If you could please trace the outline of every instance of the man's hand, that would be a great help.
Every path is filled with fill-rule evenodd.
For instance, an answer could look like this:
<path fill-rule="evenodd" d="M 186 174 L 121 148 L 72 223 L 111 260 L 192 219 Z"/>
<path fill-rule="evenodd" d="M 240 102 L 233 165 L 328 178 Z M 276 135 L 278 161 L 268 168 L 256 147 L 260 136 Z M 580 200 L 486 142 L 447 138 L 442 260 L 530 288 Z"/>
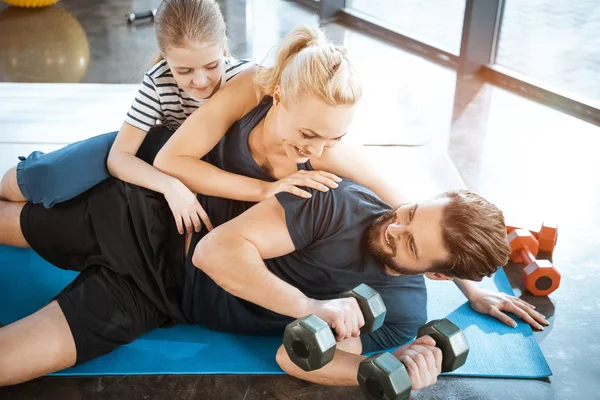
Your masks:
<path fill-rule="evenodd" d="M 534 328 L 541 330 L 543 329 L 542 325 L 548 325 L 548 322 L 542 314 L 534 310 L 534 306 L 516 297 L 500 292 L 496 292 L 483 289 L 478 289 L 469 293 L 468 299 L 473 309 L 478 312 L 484 314 L 488 314 L 498 319 L 507 325 L 512 327 L 516 327 L 516 322 L 510 317 L 502 311 L 513 313 L 528 323 Z"/>
<path fill-rule="evenodd" d="M 360 334 L 360 328 L 364 325 L 365 321 L 359 306 L 355 298 L 349 297 L 347 298 L 340 298 L 331 300 L 315 301 L 314 305 L 311 309 L 311 313 L 319 317 L 336 331 L 336 340 L 339 341 L 352 337 L 358 337 Z"/>
<path fill-rule="evenodd" d="M 435 347 L 435 341 L 429 336 L 423 336 L 418 338 L 414 341 L 395 350 L 392 354 L 402 362 L 406 368 L 412 383 L 412 389 L 420 389 L 436 383 L 442 367 L 442 352 L 439 348 Z"/>

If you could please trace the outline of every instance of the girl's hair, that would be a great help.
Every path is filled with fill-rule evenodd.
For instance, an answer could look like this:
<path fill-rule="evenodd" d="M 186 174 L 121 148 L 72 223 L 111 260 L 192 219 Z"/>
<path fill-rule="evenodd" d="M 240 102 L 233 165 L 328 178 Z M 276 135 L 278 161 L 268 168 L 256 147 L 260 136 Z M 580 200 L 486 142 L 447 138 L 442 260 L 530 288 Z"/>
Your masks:
<path fill-rule="evenodd" d="M 259 97 L 266 95 L 272 95 L 276 86 L 280 86 L 282 102 L 296 101 L 303 94 L 311 94 L 316 96 L 331 105 L 351 105 L 357 103 L 362 94 L 362 89 L 354 67 L 344 47 L 334 45 L 321 30 L 306 26 L 300 26 L 289 32 L 278 49 L 274 66 L 269 68 L 261 67 L 256 73 L 254 79 Z"/>
<path fill-rule="evenodd" d="M 155 17 L 155 32 L 159 50 L 152 64 L 156 64 L 170 47 L 183 47 L 191 43 L 206 43 L 223 46 L 225 56 L 229 55 L 228 44 L 226 33 L 226 26 L 218 4 L 213 0 L 163 0 L 157 10 Z"/>

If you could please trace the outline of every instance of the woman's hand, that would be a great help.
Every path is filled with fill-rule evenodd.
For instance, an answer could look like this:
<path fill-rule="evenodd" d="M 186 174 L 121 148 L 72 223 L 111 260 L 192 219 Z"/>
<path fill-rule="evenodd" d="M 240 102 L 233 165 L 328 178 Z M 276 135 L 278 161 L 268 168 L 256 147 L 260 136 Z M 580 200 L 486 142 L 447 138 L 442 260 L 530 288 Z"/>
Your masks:
<path fill-rule="evenodd" d="M 196 195 L 192 192 L 180 181 L 175 179 L 169 187 L 169 189 L 165 191 L 164 195 L 174 216 L 178 231 L 181 234 L 193 232 L 199 232 L 201 228 L 201 220 L 205 224 L 209 231 L 213 229 L 212 225 L 207 214 L 198 201 Z"/>
<path fill-rule="evenodd" d="M 299 188 L 300 187 L 308 187 L 325 192 L 332 188 L 337 188 L 341 178 L 333 174 L 323 171 L 312 171 L 300 170 L 292 174 L 275 182 L 267 183 L 265 193 L 264 199 L 274 196 L 277 193 L 284 192 L 288 192 L 300 197 L 306 198 L 310 198 L 311 194 L 307 191 Z"/>

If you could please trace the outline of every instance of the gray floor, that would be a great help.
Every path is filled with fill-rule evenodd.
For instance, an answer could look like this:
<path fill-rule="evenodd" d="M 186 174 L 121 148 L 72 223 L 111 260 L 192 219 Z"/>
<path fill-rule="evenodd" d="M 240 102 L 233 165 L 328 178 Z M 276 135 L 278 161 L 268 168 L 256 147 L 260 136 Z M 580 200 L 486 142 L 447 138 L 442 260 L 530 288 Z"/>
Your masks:
<path fill-rule="evenodd" d="M 341 26 L 329 25 L 327 32 L 345 44 L 355 59 L 364 81 L 366 94 L 352 134 L 362 143 L 389 143 L 424 144 L 415 151 L 434 151 L 449 156 L 466 185 L 498 204 L 504 211 L 508 221 L 519 225 L 534 226 L 545 218 L 558 221 L 561 231 L 553 260 L 563 275 L 562 286 L 548 298 L 533 298 L 523 295 L 549 317 L 551 326 L 535 335 L 553 371 L 552 378 L 541 380 L 443 378 L 434 386 L 412 393 L 415 399 L 597 399 L 600 388 L 600 344 L 597 339 L 600 329 L 597 316 L 600 305 L 597 289 L 600 278 L 599 248 L 600 238 L 596 233 L 600 220 L 600 158 L 596 156 L 600 143 L 600 128 L 477 80 L 456 81 L 455 73 Z M 159 1 L 103 1 L 64 0 L 58 12 L 64 28 L 75 20 L 82 31 L 71 27 L 70 34 L 55 37 L 15 30 L 9 41 L 1 34 L 6 22 L 28 23 L 23 15 L 0 6 L 0 72 L 3 81 L 17 80 L 10 66 L 24 62 L 26 75 L 45 82 L 74 81 L 110 83 L 133 82 L 153 52 L 154 42 L 151 26 L 139 26 L 134 30 L 123 24 L 122 15 L 131 8 L 142 9 Z M 144 376 L 69 378 L 43 378 L 18 386 L 0 389 L 0 399 L 292 399 L 361 399 L 357 388 L 331 388 L 314 385 L 284 376 L 239 376 Z M 283 34 L 298 22 L 316 23 L 316 18 L 293 2 L 269 0 L 235 1 L 221 1 L 233 39 L 233 47 L 241 55 L 260 59 Z M 7 143 L 19 139 L 4 129 L 0 133 L 2 157 L 12 151 Z M 506 268 L 515 289 L 520 294 L 520 265 Z M 31 145 L 53 142 L 53 138 L 39 131 L 36 137 L 30 135 Z M 428 191 L 428 180 L 410 182 L 424 192 Z M 5 104 L 0 104 L 0 120 L 11 118 Z M 394 65 L 395 75 L 380 73 L 388 65 Z M 59 40 L 72 40 L 70 46 L 51 46 Z M 401 170 L 398 177 L 411 177 L 410 170 Z M 15 31 L 23 36 L 17 42 Z M 64 67 L 52 69 L 56 62 Z M 37 26 L 48 21 L 38 19 Z M 63 72 L 74 71 L 68 77 Z"/>

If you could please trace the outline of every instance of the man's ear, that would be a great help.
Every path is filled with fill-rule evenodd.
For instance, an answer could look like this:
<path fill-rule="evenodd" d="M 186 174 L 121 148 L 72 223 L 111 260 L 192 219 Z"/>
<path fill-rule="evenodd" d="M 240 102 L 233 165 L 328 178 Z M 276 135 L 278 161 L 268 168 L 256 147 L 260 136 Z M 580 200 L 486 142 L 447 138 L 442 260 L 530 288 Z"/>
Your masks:
<path fill-rule="evenodd" d="M 278 106 L 281 102 L 281 89 L 279 85 L 277 85 L 274 89 L 272 97 L 273 97 L 273 106 Z"/>
<path fill-rule="evenodd" d="M 453 278 L 438 272 L 425 272 L 424 274 L 428 279 L 435 280 L 453 280 Z"/>

